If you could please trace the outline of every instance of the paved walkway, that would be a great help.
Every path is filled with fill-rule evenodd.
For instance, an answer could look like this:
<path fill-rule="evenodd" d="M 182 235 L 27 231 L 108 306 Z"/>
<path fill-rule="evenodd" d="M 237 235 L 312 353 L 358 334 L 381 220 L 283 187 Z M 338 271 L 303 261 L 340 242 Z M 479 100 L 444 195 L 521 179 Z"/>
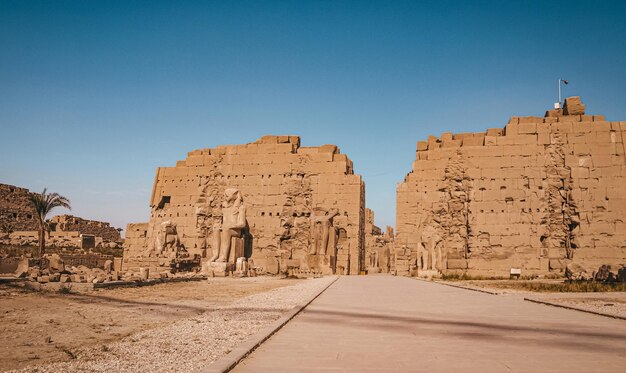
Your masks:
<path fill-rule="evenodd" d="M 381 275 L 377 276 L 343 276 L 299 315 L 236 367 L 235 372 L 375 372 L 388 371 L 411 372 L 564 372 L 623 371 L 626 364 L 626 321 L 537 304 L 525 301 L 518 295 L 491 295 L 408 278 Z"/>

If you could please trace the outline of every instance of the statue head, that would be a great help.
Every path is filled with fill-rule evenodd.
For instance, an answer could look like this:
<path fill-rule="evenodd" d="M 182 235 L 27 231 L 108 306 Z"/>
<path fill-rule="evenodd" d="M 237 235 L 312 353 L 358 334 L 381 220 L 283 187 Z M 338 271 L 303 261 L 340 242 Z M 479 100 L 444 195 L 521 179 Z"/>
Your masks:
<path fill-rule="evenodd" d="M 223 201 L 224 207 L 232 207 L 230 206 L 238 207 L 242 204 L 243 200 L 243 199 L 239 190 L 235 188 L 229 188 L 224 191 Z"/>

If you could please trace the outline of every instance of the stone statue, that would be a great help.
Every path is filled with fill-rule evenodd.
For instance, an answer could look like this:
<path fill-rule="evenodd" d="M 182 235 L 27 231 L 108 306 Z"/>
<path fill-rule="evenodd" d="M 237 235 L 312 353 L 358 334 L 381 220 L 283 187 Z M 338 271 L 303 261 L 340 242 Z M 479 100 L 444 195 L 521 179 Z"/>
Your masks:
<path fill-rule="evenodd" d="M 369 268 L 379 268 L 380 266 L 379 258 L 379 254 L 378 250 L 375 249 L 370 252 L 369 263 Z"/>
<path fill-rule="evenodd" d="M 202 254 L 202 258 L 206 256 L 208 245 L 207 238 L 208 240 L 208 226 L 207 228 L 208 215 L 206 209 L 199 207 L 196 210 L 196 240 L 195 247 L 201 250 Z"/>
<path fill-rule="evenodd" d="M 177 224 L 169 220 L 168 220 L 161 223 L 160 228 L 155 241 L 155 251 L 158 257 L 177 258 L 179 250 L 184 250 L 182 243 L 180 241 L 177 231 Z"/>
<path fill-rule="evenodd" d="M 333 218 L 340 214 L 337 209 L 334 208 L 329 210 L 323 215 L 313 215 L 311 218 L 311 227 L 312 247 L 311 254 L 327 255 L 328 249 L 335 246 L 336 236 L 336 231 L 334 226 L 333 228 Z M 317 209 L 318 213 L 320 211 L 325 212 L 321 209 Z"/>
<path fill-rule="evenodd" d="M 442 238 L 433 224 L 428 224 L 422 228 L 420 235 L 420 255 L 418 255 L 418 267 L 419 265 L 419 257 L 421 257 L 421 270 L 432 270 L 441 269 L 443 260 L 440 244 L 442 240 Z"/>
<path fill-rule="evenodd" d="M 227 262 L 228 260 L 231 248 L 231 239 L 234 237 L 241 237 L 243 230 L 246 226 L 246 210 L 243 204 L 243 199 L 239 190 L 235 188 L 229 188 L 224 191 L 222 206 L 222 219 L 221 226 L 217 221 L 213 228 L 213 255 L 209 261 L 212 262 Z"/>

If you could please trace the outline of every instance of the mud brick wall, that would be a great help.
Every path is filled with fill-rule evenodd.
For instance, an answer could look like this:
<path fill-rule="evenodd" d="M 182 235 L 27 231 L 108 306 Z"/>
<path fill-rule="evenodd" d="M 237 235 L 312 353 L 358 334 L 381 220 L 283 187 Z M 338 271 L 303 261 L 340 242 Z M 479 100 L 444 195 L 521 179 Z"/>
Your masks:
<path fill-rule="evenodd" d="M 397 239 L 399 274 L 406 274 L 411 263 L 418 264 L 420 251 L 426 246 L 434 245 L 443 252 L 438 269 L 444 272 L 453 271 L 473 274 L 508 276 L 510 268 L 522 268 L 522 274 L 561 272 L 568 263 L 577 263 L 594 270 L 602 264 L 618 265 L 626 261 L 626 165 L 624 139 L 626 132 L 626 122 L 610 122 L 600 115 L 584 115 L 584 107 L 578 97 L 567 98 L 565 109 L 548 111 L 545 117 L 512 117 L 504 128 L 489 129 L 483 133 L 442 134 L 417 143 L 416 158 L 412 170 L 397 188 Z"/>
<path fill-rule="evenodd" d="M 124 257 L 125 265 L 147 259 L 147 253 L 155 241 L 159 226 L 168 220 L 176 224 L 177 234 L 182 244 L 191 256 L 206 256 L 199 243 L 202 234 L 197 212 L 202 208 L 219 212 L 220 199 L 226 188 L 237 188 L 242 194 L 248 225 L 247 240 L 252 246 L 246 249 L 256 265 L 268 268 L 286 267 L 290 260 L 300 259 L 309 248 L 310 243 L 308 219 L 314 209 L 338 209 L 340 214 L 333 219 L 333 225 L 338 228 L 338 244 L 337 267 L 342 269 L 338 273 L 355 274 L 362 268 L 364 260 L 365 188 L 361 176 L 354 174 L 352 161 L 333 144 L 316 147 L 301 147 L 299 136 L 265 136 L 256 142 L 242 145 L 232 145 L 192 151 L 185 160 L 178 161 L 175 167 L 161 167 L 157 169 L 151 200 L 150 221 L 144 225 L 128 225 Z M 289 234 L 285 233 L 286 225 L 291 227 Z"/>

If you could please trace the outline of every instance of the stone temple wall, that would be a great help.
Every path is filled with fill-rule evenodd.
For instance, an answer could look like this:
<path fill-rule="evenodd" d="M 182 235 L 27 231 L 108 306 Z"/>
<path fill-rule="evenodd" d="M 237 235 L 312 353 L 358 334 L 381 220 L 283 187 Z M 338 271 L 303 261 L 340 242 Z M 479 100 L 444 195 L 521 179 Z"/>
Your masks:
<path fill-rule="evenodd" d="M 397 188 L 396 273 L 407 275 L 421 271 L 464 272 L 474 275 L 508 276 L 512 268 L 521 269 L 523 275 L 562 272 L 570 262 L 594 270 L 604 263 L 618 266 L 626 262 L 626 165 L 624 141 L 626 122 L 608 122 L 602 115 L 585 115 L 584 106 L 578 97 L 567 98 L 564 109 L 549 110 L 544 117 L 512 117 L 504 129 L 489 129 L 484 133 L 443 134 L 417 143 L 417 154 L 412 170 Z"/>
<path fill-rule="evenodd" d="M 292 269 L 355 274 L 362 270 L 364 253 L 365 187 L 360 175 L 354 175 L 352 162 L 333 145 L 314 147 L 301 147 L 298 136 L 266 136 L 255 142 L 243 145 L 232 145 L 192 151 L 185 160 L 177 162 L 176 167 L 161 167 L 157 169 L 151 200 L 151 214 L 149 223 L 128 224 L 123 265 L 125 270 L 134 270 L 140 267 L 162 268 L 182 260 L 213 262 L 218 253 L 224 253 L 224 246 L 230 247 L 229 263 L 242 256 L 248 258 L 250 265 L 262 272 L 274 274 Z M 229 219 L 233 224 L 234 229 L 227 229 Z"/>

